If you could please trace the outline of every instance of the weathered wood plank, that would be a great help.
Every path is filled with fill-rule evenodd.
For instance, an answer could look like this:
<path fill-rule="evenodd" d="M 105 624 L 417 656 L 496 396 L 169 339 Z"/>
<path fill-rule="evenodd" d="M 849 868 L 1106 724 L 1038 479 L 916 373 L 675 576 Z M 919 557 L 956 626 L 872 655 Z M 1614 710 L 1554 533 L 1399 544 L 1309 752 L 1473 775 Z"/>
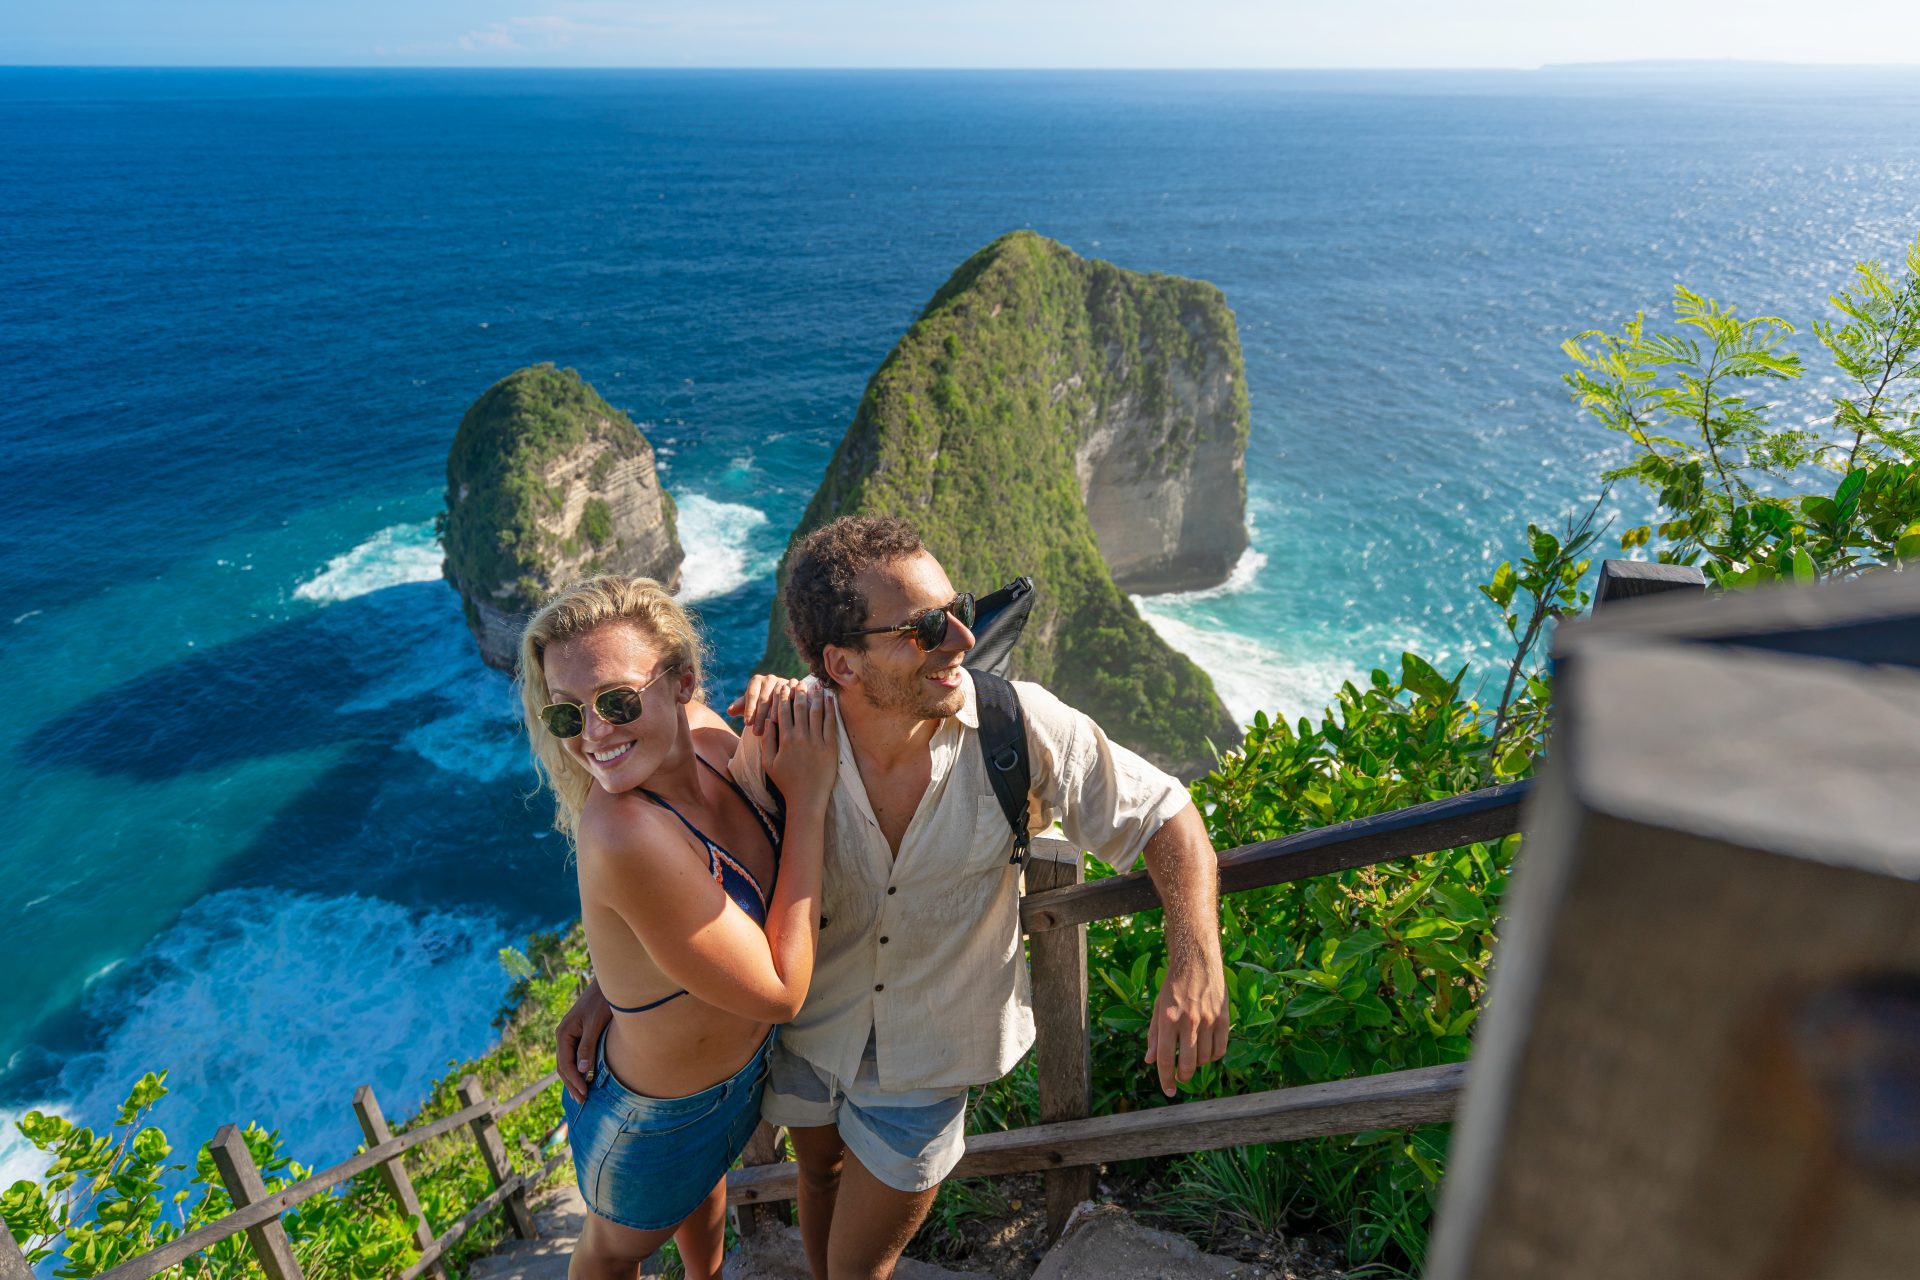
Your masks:
<path fill-rule="evenodd" d="M 525 1184 L 520 1175 L 513 1174 L 493 1192 L 477 1203 L 444 1233 L 430 1242 L 415 1263 L 400 1273 L 400 1280 L 415 1280 L 430 1269 L 437 1269 L 444 1254 L 469 1232 L 485 1215 L 517 1195 L 524 1196 Z"/>
<path fill-rule="evenodd" d="M 233 1124 L 221 1126 L 207 1148 L 224 1187 L 235 1205 L 243 1207 L 263 1201 L 268 1197 L 263 1181 L 240 1129 Z M 255 1256 L 269 1280 L 303 1280 L 303 1272 L 293 1255 L 290 1242 L 277 1214 L 245 1230 Z"/>
<path fill-rule="evenodd" d="M 374 1170 L 402 1212 L 414 1219 L 413 1233 L 416 1243 L 424 1249 L 432 1244 L 433 1235 L 405 1165 L 403 1155 L 396 1156 L 375 1166 Z M 392 1135 L 371 1085 L 362 1085 L 353 1097 L 353 1108 L 369 1147 L 374 1148 L 391 1141 Z M 429 1269 L 437 1280 L 444 1280 L 445 1271 L 436 1265 Z"/>
<path fill-rule="evenodd" d="M 102 1273 L 96 1280 L 144 1280 L 241 1231 L 275 1217 L 285 1209 L 328 1190 L 394 1156 L 466 1124 L 489 1109 L 491 1102 L 477 1107 L 470 1106 L 344 1161 L 158 1248 Z"/>
<path fill-rule="evenodd" d="M 1036 1035 L 1036 1060 L 1040 1119 L 1043 1124 L 1083 1119 L 1091 1114 L 1087 931 L 1085 924 L 1035 933 L 1029 940 Z M 1074 1207 L 1093 1195 L 1097 1172 L 1094 1164 L 1048 1169 L 1044 1175 L 1049 1243 L 1057 1239 Z M 1084 863 L 1081 853 L 1062 840 L 1037 840 L 1025 873 L 1028 891 L 1041 892 L 1084 883 Z"/>
<path fill-rule="evenodd" d="M 0 1280 L 34 1280 L 33 1272 L 20 1246 L 13 1238 L 3 1219 L 0 1219 Z"/>
<path fill-rule="evenodd" d="M 1610 559 L 1603 561 L 1593 600 L 1594 609 L 1631 599 L 1671 592 L 1689 591 L 1697 595 L 1705 589 L 1705 576 L 1698 567 L 1655 562 Z"/>
<path fill-rule="evenodd" d="M 762 1120 L 755 1130 L 741 1156 L 743 1167 L 753 1167 L 779 1163 L 783 1158 L 782 1127 L 772 1125 Z M 739 1204 L 728 1206 L 734 1220 L 736 1234 L 745 1237 L 756 1235 L 762 1225 L 777 1227 L 787 1225 L 781 1214 L 781 1207 L 767 1204 Z"/>
<path fill-rule="evenodd" d="M 1920 838 L 1920 673 L 1890 661 L 1903 628 L 1907 653 L 1920 657 L 1920 576 L 1907 574 L 1676 604 L 1654 601 L 1565 631 L 1558 642 L 1555 744 L 1529 816 L 1529 848 L 1509 893 L 1487 1005 L 1425 1273 L 1434 1280 L 1573 1280 L 1681 1276 L 1694 1280 L 1866 1280 L 1915 1274 L 1920 1238 Z"/>
<path fill-rule="evenodd" d="M 1519 831 L 1521 806 L 1530 784 L 1520 781 L 1229 850 L 1219 855 L 1221 893 L 1234 893 L 1503 837 Z M 1031 934 L 1160 907 L 1159 899 L 1146 873 L 1142 871 L 1027 896 L 1021 905 L 1023 927 Z"/>
<path fill-rule="evenodd" d="M 468 1107 L 481 1106 L 485 1111 L 469 1123 L 484 1163 L 497 1187 L 503 1190 L 518 1180 L 513 1170 L 502 1139 L 494 1119 L 494 1112 L 476 1076 L 468 1075 L 459 1083 L 458 1096 Z M 509 1226 L 520 1239 L 534 1239 L 537 1232 L 523 1189 L 517 1186 L 504 1196 Z"/>
<path fill-rule="evenodd" d="M 1410 1126 L 1450 1120 L 1465 1077 L 1467 1064 L 1461 1063 L 1188 1103 L 972 1137 L 952 1177 L 1038 1171 L 1077 1165 Z M 794 1194 L 796 1165 L 789 1162 L 729 1173 L 728 1198 L 749 1201 L 789 1200 Z"/>

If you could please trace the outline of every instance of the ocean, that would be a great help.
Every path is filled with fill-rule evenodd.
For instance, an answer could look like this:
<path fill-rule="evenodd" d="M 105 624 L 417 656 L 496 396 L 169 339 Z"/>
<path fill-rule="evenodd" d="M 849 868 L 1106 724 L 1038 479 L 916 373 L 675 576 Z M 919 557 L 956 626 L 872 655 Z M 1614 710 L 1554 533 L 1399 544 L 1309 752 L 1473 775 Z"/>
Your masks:
<path fill-rule="evenodd" d="M 1003 231 L 1030 226 L 1087 256 L 1216 282 L 1237 313 L 1253 406 L 1248 482 L 1254 545 L 1226 586 L 1138 602 L 1159 630 L 1208 670 L 1234 712 L 1312 713 L 1341 682 L 1410 649 L 1485 672 L 1502 661 L 1495 616 L 1473 590 L 1524 531 L 1593 501 L 1620 444 L 1579 414 L 1560 383 L 1565 337 L 1664 310 L 1674 283 L 1808 325 L 1857 257 L 1893 257 L 1920 232 L 1920 81 L 1901 73 L 902 73 L 165 71 L 0 69 L 0 640 L 0 889 L 0 1122 L 38 1105 L 101 1124 L 141 1071 L 172 1072 L 159 1117 L 182 1151 L 230 1120 L 277 1126 L 300 1161 L 331 1163 L 359 1141 L 347 1102 L 362 1082 L 403 1115 L 448 1063 L 485 1049 L 507 980 L 497 950 L 577 913 L 567 853 L 533 787 L 504 677 L 481 667 L 433 544 L 447 449 L 461 413 L 491 382 L 532 361 L 573 366 L 647 432 L 681 511 L 686 587 L 711 632 L 718 689 L 735 690 L 762 650 L 775 561 L 878 362 L 956 265 Z M 1782 417 L 1816 419 L 1835 387 L 1815 376 L 1783 390 Z M 38 1169 L 9 1128 L 0 1141 L 0 1184 Z M 1620 491 L 1609 514 L 1639 519 L 1646 499 Z"/>

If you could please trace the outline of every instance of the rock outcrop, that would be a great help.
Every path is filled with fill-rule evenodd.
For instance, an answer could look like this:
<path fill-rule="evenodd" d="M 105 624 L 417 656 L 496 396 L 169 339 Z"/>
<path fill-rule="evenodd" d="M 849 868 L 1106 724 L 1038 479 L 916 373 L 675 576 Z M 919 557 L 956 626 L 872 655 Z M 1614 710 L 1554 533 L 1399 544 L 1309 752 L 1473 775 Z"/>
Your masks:
<path fill-rule="evenodd" d="M 1027 231 L 995 240 L 959 268 L 877 370 L 794 537 L 849 513 L 889 513 L 913 519 L 958 586 L 982 593 L 1021 573 L 1035 577 L 1039 602 L 1012 660 L 1012 675 L 1040 681 L 1096 718 L 1112 736 L 1186 777 L 1212 766 L 1210 743 L 1225 748 L 1240 737 L 1205 673 L 1159 638 L 1132 606 L 1126 591 L 1202 587 L 1223 581 L 1245 547 L 1243 459 L 1249 417 L 1237 331 L 1220 291 L 1205 282 L 1122 271 Z M 776 592 L 764 669 L 798 671 Z"/>
<path fill-rule="evenodd" d="M 677 589 L 683 555 L 676 533 L 674 505 L 658 481 L 653 448 L 625 414 L 607 404 L 575 371 L 544 364 L 521 369 L 492 386 L 465 412 L 449 455 L 446 509 L 441 525 L 445 575 L 460 592 L 466 616 L 487 664 L 511 672 L 524 619 L 545 595 L 569 581 L 601 570 L 649 576 Z"/>

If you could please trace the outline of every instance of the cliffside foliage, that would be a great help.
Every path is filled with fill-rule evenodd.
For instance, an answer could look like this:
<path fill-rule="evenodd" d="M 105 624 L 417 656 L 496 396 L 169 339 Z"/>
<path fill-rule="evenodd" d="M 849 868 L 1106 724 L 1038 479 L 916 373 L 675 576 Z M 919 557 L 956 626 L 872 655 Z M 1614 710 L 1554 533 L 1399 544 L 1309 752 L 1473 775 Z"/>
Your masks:
<path fill-rule="evenodd" d="M 1233 352 L 1236 394 L 1245 396 L 1234 323 L 1219 291 L 1203 282 L 1129 272 L 1081 258 L 1032 232 L 1015 232 L 991 243 L 956 270 L 877 371 L 794 537 L 847 513 L 888 513 L 912 519 L 959 588 L 985 592 L 1022 573 L 1034 576 L 1040 592 L 1036 612 L 1013 658 L 1014 674 L 1044 682 L 1123 742 L 1194 772 L 1212 761 L 1212 749 L 1238 738 L 1206 674 L 1154 634 L 1110 578 L 1080 496 L 1074 462 L 1083 427 L 1125 397 L 1164 409 L 1172 403 L 1165 352 L 1197 358 L 1201 347 L 1223 345 Z M 1191 450 L 1196 423 L 1168 412 L 1163 435 L 1142 452 L 1142 467 Z M 798 673 L 802 665 L 787 639 L 777 593 L 763 668 Z"/>
<path fill-rule="evenodd" d="M 603 482 L 615 458 L 645 451 L 648 446 L 628 416 L 610 405 L 572 369 L 559 369 L 549 363 L 520 369 L 489 388 L 464 414 L 449 455 L 447 505 L 438 531 L 451 573 L 473 591 L 488 592 L 506 583 L 514 590 L 500 602 L 508 611 L 530 609 L 553 583 L 544 583 L 541 566 L 557 549 L 576 556 L 583 546 L 600 548 L 613 537 L 613 519 L 605 501 L 590 501 L 574 527 L 558 538 L 540 525 L 559 516 L 566 495 L 545 483 L 549 465 L 596 433 L 613 447 L 597 461 L 595 476 Z"/>
<path fill-rule="evenodd" d="M 1650 333 L 1642 317 L 1615 336 L 1587 334 L 1569 344 L 1574 398 L 1632 441 L 1630 458 L 1601 479 L 1644 483 L 1671 519 L 1622 533 L 1623 548 L 1657 546 L 1661 560 L 1697 563 L 1718 589 L 1882 571 L 1920 560 L 1920 242 L 1899 271 L 1867 262 L 1832 303 L 1844 321 L 1813 326 L 1838 370 L 1830 420 L 1774 426 L 1779 410 L 1757 391 L 1804 374 L 1800 361 L 1777 348 L 1786 321 L 1744 322 L 1719 303 L 1677 290 L 1675 334 Z M 1462 1060 L 1468 1056 L 1519 836 L 1230 897 L 1222 913 L 1234 1032 L 1226 1061 L 1200 1070 L 1189 1096 L 1218 1096 Z M 1462 687 L 1466 671 L 1442 672 L 1415 654 L 1340 690 L 1324 715 L 1290 724 L 1258 715 L 1242 744 L 1191 790 L 1222 850 L 1529 776 L 1549 730 L 1551 682 L 1537 655 L 1553 619 L 1586 610 L 1600 503 L 1553 532 L 1528 523 L 1519 551 L 1478 588 L 1514 645 L 1507 673 L 1481 697 Z M 1354 1262 L 1417 1275 L 1446 1163 L 1447 1125 L 1184 1156 L 1158 1172 L 1167 1219 L 1203 1235 L 1226 1226 L 1332 1230 Z M 1143 1030 L 1164 972 L 1159 918 L 1154 913 L 1089 926 L 1096 1114 L 1164 1104 L 1139 1059 Z M 1032 1073 L 1023 1070 L 985 1091 L 975 1119 L 984 1129 L 1037 1120 Z"/>
<path fill-rule="evenodd" d="M 52 1274 L 62 1280 L 84 1280 L 219 1219 L 234 1208 L 205 1149 L 178 1151 L 164 1131 L 145 1122 L 154 1104 L 167 1093 L 164 1071 L 135 1082 L 112 1127 L 100 1133 L 60 1118 L 31 1111 L 19 1124 L 20 1132 L 51 1160 L 41 1179 L 18 1181 L 0 1193 L 0 1214 L 31 1263 L 53 1260 Z M 517 979 L 502 1013 L 503 1040 L 483 1058 L 457 1065 L 434 1086 L 426 1103 L 396 1134 L 462 1109 L 455 1090 L 463 1076 L 475 1073 L 493 1098 L 511 1094 L 553 1069 L 553 1030 L 574 997 L 587 957 L 579 938 L 536 935 L 526 955 L 512 950 L 502 955 Z M 281 1217 L 297 1259 L 309 1280 L 379 1280 L 396 1274 L 419 1257 L 410 1224 L 371 1172 L 349 1181 L 337 1193 L 316 1195 Z M 407 1153 L 408 1169 L 429 1227 L 437 1237 L 494 1189 L 471 1136 L 464 1128 L 431 1140 Z M 510 1159 L 523 1174 L 536 1167 L 528 1156 L 561 1121 L 558 1087 L 499 1121 Z M 161 1275 L 231 1280 L 265 1276 L 243 1234 L 217 1244 Z M 244 1138 L 270 1194 L 315 1173 L 286 1154 L 277 1132 L 249 1122 Z M 445 1255 L 455 1273 L 491 1247 L 505 1231 L 496 1212 Z"/>

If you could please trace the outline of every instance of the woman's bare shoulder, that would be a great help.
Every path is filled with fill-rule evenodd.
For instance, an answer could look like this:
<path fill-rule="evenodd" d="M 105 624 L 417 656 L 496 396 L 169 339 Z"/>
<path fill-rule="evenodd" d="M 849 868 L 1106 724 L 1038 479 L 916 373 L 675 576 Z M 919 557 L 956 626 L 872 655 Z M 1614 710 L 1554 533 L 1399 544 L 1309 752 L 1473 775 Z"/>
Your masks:
<path fill-rule="evenodd" d="M 635 792 L 612 794 L 595 788 L 583 806 L 575 842 L 582 870 L 592 870 L 603 866 L 656 865 L 683 857 L 692 837 L 665 810 Z"/>

